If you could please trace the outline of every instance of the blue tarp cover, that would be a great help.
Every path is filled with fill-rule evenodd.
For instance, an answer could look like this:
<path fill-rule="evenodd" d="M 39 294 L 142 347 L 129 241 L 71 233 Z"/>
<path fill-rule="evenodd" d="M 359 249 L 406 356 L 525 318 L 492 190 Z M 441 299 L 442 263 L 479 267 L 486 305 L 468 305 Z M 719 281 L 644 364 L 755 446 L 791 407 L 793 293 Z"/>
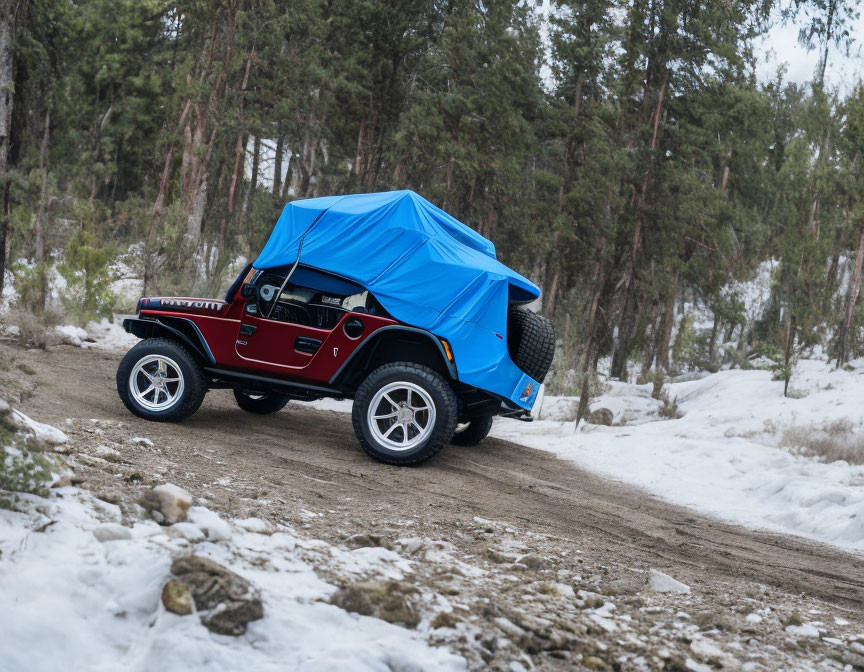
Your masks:
<path fill-rule="evenodd" d="M 531 408 L 539 385 L 514 365 L 508 354 L 506 337 L 508 300 L 529 301 L 541 295 L 538 287 L 497 260 L 493 243 L 410 190 L 379 193 L 324 197 L 294 201 L 285 207 L 269 239 L 253 266 L 259 270 L 295 264 L 302 237 L 301 264 L 336 274 L 366 287 L 395 319 L 447 339 L 452 349 L 461 382 L 504 396 L 524 408 Z M 533 381 L 532 392 L 524 394 L 528 383 Z"/>

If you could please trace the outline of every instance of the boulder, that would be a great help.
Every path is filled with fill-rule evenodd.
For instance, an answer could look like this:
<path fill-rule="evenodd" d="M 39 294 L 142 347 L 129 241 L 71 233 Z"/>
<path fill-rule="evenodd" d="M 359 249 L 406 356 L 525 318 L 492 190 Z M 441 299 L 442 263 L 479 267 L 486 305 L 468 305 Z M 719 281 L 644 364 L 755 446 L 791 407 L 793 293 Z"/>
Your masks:
<path fill-rule="evenodd" d="M 352 549 L 371 547 L 379 547 L 390 548 L 391 544 L 388 540 L 381 536 L 376 534 L 356 534 L 345 539 L 345 545 Z"/>
<path fill-rule="evenodd" d="M 613 424 L 614 416 L 613 412 L 607 408 L 597 408 L 590 411 L 586 419 L 589 424 L 610 426 Z"/>
<path fill-rule="evenodd" d="M 195 606 L 200 615 L 201 622 L 210 630 L 219 634 L 238 636 L 244 633 L 249 622 L 263 618 L 263 606 L 260 593 L 249 581 L 208 558 L 192 555 L 175 559 L 171 566 L 171 570 L 177 581 L 188 589 Z"/>
<path fill-rule="evenodd" d="M 185 521 L 188 511 L 192 504 L 192 496 L 185 490 L 173 484 L 167 483 L 155 487 L 144 495 L 141 503 L 145 508 L 158 512 L 163 516 L 165 524 L 172 524 Z"/>
<path fill-rule="evenodd" d="M 172 613 L 180 615 L 188 615 L 193 612 L 194 606 L 190 590 L 182 583 L 173 579 L 167 582 L 163 588 L 161 596 L 161 600 L 166 610 Z"/>
<path fill-rule="evenodd" d="M 551 563 L 549 559 L 541 555 L 534 553 L 530 553 L 520 557 L 518 561 L 530 570 L 535 571 L 543 570 L 551 568 Z"/>
<path fill-rule="evenodd" d="M 388 622 L 413 628 L 420 622 L 420 614 L 413 602 L 413 598 L 418 591 L 412 586 L 396 580 L 368 580 L 344 586 L 334 594 L 330 600 L 331 604 L 351 612 L 374 617 Z"/>

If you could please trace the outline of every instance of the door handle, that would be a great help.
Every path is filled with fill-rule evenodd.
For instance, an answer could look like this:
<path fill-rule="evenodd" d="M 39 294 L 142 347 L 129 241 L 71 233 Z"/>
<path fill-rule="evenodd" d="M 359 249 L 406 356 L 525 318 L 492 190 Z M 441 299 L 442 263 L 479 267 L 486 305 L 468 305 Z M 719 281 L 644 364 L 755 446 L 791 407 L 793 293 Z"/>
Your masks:
<path fill-rule="evenodd" d="M 322 340 L 303 336 L 299 336 L 295 339 L 294 346 L 296 351 L 311 354 L 315 354 L 322 344 Z"/>
<path fill-rule="evenodd" d="M 242 324 L 240 328 L 240 335 L 245 336 L 251 336 L 257 331 L 257 327 L 253 325 L 249 324 Z"/>

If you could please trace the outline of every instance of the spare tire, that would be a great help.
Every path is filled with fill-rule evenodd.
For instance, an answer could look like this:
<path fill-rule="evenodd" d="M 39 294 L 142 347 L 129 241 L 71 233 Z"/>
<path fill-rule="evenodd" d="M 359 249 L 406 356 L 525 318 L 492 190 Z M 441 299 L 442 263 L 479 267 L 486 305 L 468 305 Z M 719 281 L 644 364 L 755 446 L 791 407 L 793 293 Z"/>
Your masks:
<path fill-rule="evenodd" d="M 555 347 L 555 334 L 551 322 L 544 317 L 525 308 L 517 308 L 510 309 L 508 316 L 508 348 L 512 360 L 519 368 L 538 382 L 542 383 L 552 363 Z"/>

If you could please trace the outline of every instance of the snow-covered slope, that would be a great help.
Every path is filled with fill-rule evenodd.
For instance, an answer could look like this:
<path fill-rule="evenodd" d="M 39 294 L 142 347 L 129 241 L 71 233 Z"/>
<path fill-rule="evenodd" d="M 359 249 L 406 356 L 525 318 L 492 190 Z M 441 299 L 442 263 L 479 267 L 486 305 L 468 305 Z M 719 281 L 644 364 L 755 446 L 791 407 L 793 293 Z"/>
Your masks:
<path fill-rule="evenodd" d="M 864 551 L 864 467 L 843 461 L 823 462 L 819 457 L 802 455 L 789 436 L 825 438 L 825 443 L 860 443 L 858 450 L 864 450 L 861 422 L 864 405 L 864 360 L 853 361 L 846 371 L 834 369 L 823 361 L 800 361 L 790 387 L 795 398 L 784 398 L 782 383 L 771 380 L 770 372 L 759 370 L 730 370 L 667 386 L 670 399 L 677 399 L 682 418 L 664 421 L 656 414 L 661 404 L 650 396 L 651 387 L 613 383 L 608 393 L 592 402 L 591 408 L 608 407 L 615 415 L 615 426 L 583 425 L 577 430 L 572 422 L 539 421 L 529 424 L 499 418 L 493 426 L 493 436 L 552 452 L 579 465 L 644 488 L 668 500 L 729 520 L 760 528 L 793 533 Z"/>
<path fill-rule="evenodd" d="M 23 512 L 0 511 L 0 669 L 36 672 L 66 669 L 147 671 L 152 670 L 330 670 L 377 671 L 399 669 L 464 670 L 464 660 L 440 648 L 429 647 L 421 634 L 374 618 L 349 613 L 324 601 L 337 589 L 321 579 L 306 555 L 310 549 L 360 576 L 367 572 L 400 576 L 411 571 L 404 560 L 388 550 L 373 556 L 368 549 L 345 551 L 322 542 L 299 538 L 287 528 L 273 531 L 261 521 L 221 522 L 231 538 L 194 544 L 194 552 L 225 565 L 262 589 L 265 618 L 250 624 L 245 636 L 233 637 L 210 633 L 195 616 L 178 616 L 166 611 L 159 600 L 173 557 L 193 550 L 191 543 L 149 520 L 124 529 L 130 537 L 100 542 L 92 532 L 103 521 L 121 522 L 121 509 L 73 488 L 61 488 L 48 500 L 28 497 Z"/>

